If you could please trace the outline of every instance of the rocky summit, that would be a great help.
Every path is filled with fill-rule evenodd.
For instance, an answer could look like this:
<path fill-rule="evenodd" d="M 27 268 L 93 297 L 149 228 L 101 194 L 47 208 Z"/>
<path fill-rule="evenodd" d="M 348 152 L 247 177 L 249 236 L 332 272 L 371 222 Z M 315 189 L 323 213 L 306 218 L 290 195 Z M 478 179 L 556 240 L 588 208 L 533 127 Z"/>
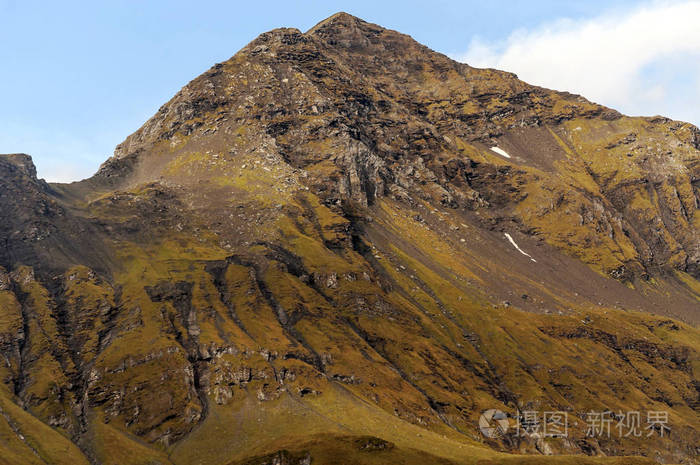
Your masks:
<path fill-rule="evenodd" d="M 424 47 L 407 36 L 339 12 L 308 31 L 277 29 L 261 35 L 231 58 L 194 79 L 121 144 L 93 177 L 70 185 L 40 181 L 29 155 L 0 155 L 0 464 L 159 464 L 163 465 L 308 464 L 604 464 L 699 463 L 700 431 L 700 129 L 662 117 L 628 117 L 579 96 L 528 85 L 509 72 L 469 67 Z M 495 435 L 487 420 L 506 424 Z M 638 431 L 629 423 L 639 413 Z"/>

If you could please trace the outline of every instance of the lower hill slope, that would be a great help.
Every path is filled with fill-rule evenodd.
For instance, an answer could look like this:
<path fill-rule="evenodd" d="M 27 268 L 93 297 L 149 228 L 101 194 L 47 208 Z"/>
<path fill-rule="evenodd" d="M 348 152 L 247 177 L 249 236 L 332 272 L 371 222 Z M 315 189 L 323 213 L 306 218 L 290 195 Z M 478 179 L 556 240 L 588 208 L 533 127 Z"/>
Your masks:
<path fill-rule="evenodd" d="M 529 463 L 526 456 L 511 457 L 497 452 L 646 456 L 678 461 L 693 457 L 698 439 L 698 380 L 700 332 L 694 325 L 649 312 L 665 302 L 692 307 L 693 279 L 678 272 L 648 282 L 646 294 L 601 274 L 543 241 L 534 240 L 516 230 L 485 228 L 478 215 L 420 201 L 410 205 L 387 198 L 361 210 L 342 212 L 326 206 L 300 183 L 294 190 L 263 189 L 285 165 L 261 164 L 247 169 L 243 160 L 230 185 L 202 184 L 197 192 L 155 183 L 98 197 L 82 207 L 65 207 L 67 213 L 98 226 L 104 254 L 113 258 L 106 276 L 80 264 L 50 278 L 25 265 L 1 273 L 3 312 L 1 335 L 8 425 L 30 420 L 52 426 L 56 442 L 93 463 L 306 463 L 311 456 L 317 463 L 333 463 L 328 454 L 345 450 L 357 456 L 357 463 L 379 463 L 383 460 L 446 463 Z M 477 427 L 480 413 L 495 407 L 515 417 L 522 411 L 566 411 L 570 419 L 568 438 L 483 438 Z M 630 411 L 667 411 L 674 434 L 647 438 L 586 437 L 587 411 Z M 23 428 L 10 429 L 15 439 L 6 447 L 33 454 L 30 436 Z M 556 463 L 583 462 L 582 456 L 550 459 Z"/>

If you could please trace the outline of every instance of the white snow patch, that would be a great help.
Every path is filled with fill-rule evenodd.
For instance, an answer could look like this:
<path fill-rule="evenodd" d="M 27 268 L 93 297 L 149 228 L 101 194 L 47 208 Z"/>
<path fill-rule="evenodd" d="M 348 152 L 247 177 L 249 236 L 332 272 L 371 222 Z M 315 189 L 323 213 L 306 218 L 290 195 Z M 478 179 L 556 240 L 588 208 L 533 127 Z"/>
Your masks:
<path fill-rule="evenodd" d="M 489 149 L 502 156 L 507 158 L 511 158 L 511 156 L 504 150 L 496 146 L 492 147 Z"/>
<path fill-rule="evenodd" d="M 516 249 L 522 254 L 530 258 L 531 261 L 536 263 L 537 261 L 530 255 L 521 249 L 514 240 L 509 233 L 504 233 L 505 236 Z"/>

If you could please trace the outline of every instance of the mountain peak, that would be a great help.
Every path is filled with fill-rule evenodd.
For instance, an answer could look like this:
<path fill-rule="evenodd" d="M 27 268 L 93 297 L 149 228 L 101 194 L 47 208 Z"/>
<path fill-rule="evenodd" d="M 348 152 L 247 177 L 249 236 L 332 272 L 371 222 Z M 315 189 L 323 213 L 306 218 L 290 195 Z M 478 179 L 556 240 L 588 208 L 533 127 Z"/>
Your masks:
<path fill-rule="evenodd" d="M 367 22 L 358 17 L 342 11 L 340 12 L 336 13 L 321 21 L 311 28 L 308 32 L 310 33 L 322 28 L 333 27 L 346 27 L 363 23 L 367 24 Z"/>
<path fill-rule="evenodd" d="M 388 30 L 380 26 L 365 21 L 359 18 L 344 12 L 340 12 L 322 21 L 308 31 L 307 34 L 319 38 L 327 43 L 335 46 L 339 45 L 345 48 L 351 48 L 364 47 L 368 45 L 384 32 Z"/>

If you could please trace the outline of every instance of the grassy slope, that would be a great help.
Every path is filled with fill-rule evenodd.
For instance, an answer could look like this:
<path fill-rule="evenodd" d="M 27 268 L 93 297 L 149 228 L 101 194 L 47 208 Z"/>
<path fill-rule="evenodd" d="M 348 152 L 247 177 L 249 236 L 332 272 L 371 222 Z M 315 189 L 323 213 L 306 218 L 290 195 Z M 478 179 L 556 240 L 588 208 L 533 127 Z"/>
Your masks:
<path fill-rule="evenodd" d="M 0 456 L 0 463 L 10 465 L 39 464 L 72 465 L 86 465 L 90 463 L 77 446 L 64 436 L 19 407 L 11 399 L 11 395 L 3 388 L 0 392 L 0 441 L 2 452 Z"/>

